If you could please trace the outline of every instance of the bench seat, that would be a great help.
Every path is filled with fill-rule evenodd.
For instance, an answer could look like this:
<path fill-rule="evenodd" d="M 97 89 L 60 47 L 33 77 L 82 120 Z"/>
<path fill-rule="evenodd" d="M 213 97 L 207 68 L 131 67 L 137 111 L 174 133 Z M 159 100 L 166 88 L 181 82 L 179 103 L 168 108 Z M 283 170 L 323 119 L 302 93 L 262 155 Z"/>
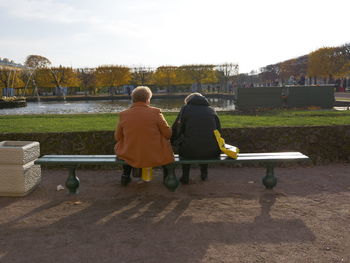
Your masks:
<path fill-rule="evenodd" d="M 266 174 L 263 179 L 263 183 L 267 189 L 272 189 L 277 183 L 277 179 L 274 175 L 274 166 L 279 163 L 286 162 L 308 161 L 309 157 L 299 152 L 276 152 L 272 153 L 240 153 L 237 159 L 233 159 L 224 154 L 221 154 L 220 158 L 207 160 L 184 160 L 175 155 L 175 161 L 172 166 L 172 170 L 168 175 L 175 178 L 174 168 L 173 166 L 177 164 L 197 164 L 230 163 L 232 164 L 249 163 L 263 164 L 266 168 Z M 115 155 L 44 155 L 36 160 L 35 164 L 50 166 L 61 166 L 69 168 L 69 175 L 66 182 L 66 185 L 70 193 L 76 193 L 79 186 L 79 180 L 74 172 L 79 165 L 108 165 L 117 164 L 121 165 L 126 163 L 123 160 L 117 159 Z M 173 189 L 168 186 L 169 190 L 174 190 L 177 188 Z"/>

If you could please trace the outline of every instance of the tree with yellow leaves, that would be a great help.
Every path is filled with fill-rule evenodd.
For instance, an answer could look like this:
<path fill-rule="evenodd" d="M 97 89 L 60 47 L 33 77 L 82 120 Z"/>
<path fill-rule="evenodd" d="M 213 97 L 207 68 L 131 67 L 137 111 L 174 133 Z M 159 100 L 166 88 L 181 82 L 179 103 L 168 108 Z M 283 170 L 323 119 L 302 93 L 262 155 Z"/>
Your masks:
<path fill-rule="evenodd" d="M 46 68 L 51 65 L 51 61 L 45 57 L 38 55 L 31 55 L 27 56 L 25 61 L 24 64 L 26 67 L 34 69 L 41 68 Z"/>
<path fill-rule="evenodd" d="M 350 61 L 350 44 L 345 44 L 339 47 L 324 47 L 317 50 L 309 54 L 308 75 L 310 76 L 317 77 L 332 78 L 333 76 L 338 77 L 344 77 L 347 73 L 346 66 Z"/>
<path fill-rule="evenodd" d="M 167 87 L 167 92 L 170 92 L 172 87 L 178 83 L 177 75 L 178 71 L 178 67 L 174 66 L 161 66 L 157 68 L 153 76 L 154 83 L 159 86 L 162 86 Z"/>
<path fill-rule="evenodd" d="M 12 89 L 21 88 L 25 85 L 20 77 L 21 72 L 17 69 L 1 68 L 0 69 L 0 89 L 5 89 L 3 96 L 9 97 L 11 94 L 10 90 Z"/>
<path fill-rule="evenodd" d="M 113 90 L 117 87 L 123 85 L 128 84 L 131 78 L 130 68 L 126 67 L 127 66 L 111 65 L 107 65 L 105 66 L 101 66 L 97 67 L 95 71 L 96 81 L 97 86 L 102 87 L 107 87 L 109 91 L 110 94 L 113 94 Z"/>
<path fill-rule="evenodd" d="M 37 84 L 40 80 L 36 79 L 37 75 L 37 71 L 40 70 L 46 69 L 51 65 L 51 61 L 47 58 L 39 55 L 30 55 L 28 56 L 27 56 L 25 61 L 24 64 L 27 68 L 28 69 L 24 71 L 22 75 L 22 78 L 25 83 L 24 93 L 26 96 L 27 92 L 27 88 L 31 88 L 32 92 L 32 95 L 34 95 L 34 91 L 35 89 L 37 93 L 38 92 L 38 88 Z"/>
<path fill-rule="evenodd" d="M 43 88 L 47 88 L 56 89 L 55 93 L 58 95 L 63 95 L 63 87 L 79 87 L 80 81 L 75 70 L 69 67 L 58 66 L 60 67 L 47 67 L 37 68 L 33 74 L 32 81 L 34 89 Z"/>
<path fill-rule="evenodd" d="M 326 78 L 333 74 L 332 61 L 332 57 L 334 52 L 334 48 L 329 47 L 325 47 L 317 50 L 309 54 L 308 75 L 311 77 L 322 77 Z"/>
<path fill-rule="evenodd" d="M 184 85 L 185 84 L 195 84 L 197 88 L 197 91 L 201 92 L 201 84 L 204 83 L 215 83 L 217 82 L 217 78 L 216 73 L 214 69 L 216 65 L 208 64 L 194 64 L 192 65 L 184 65 L 179 67 L 179 73 L 181 77 L 180 78 Z"/>
<path fill-rule="evenodd" d="M 60 66 L 58 67 L 53 67 L 49 68 L 53 82 L 54 83 L 57 90 L 56 90 L 58 95 L 63 95 L 62 87 L 78 87 L 80 83 L 79 79 L 77 75 L 77 72 L 70 67 L 66 67 Z"/>
<path fill-rule="evenodd" d="M 134 67 L 132 70 L 132 74 L 131 83 L 137 86 L 142 85 L 148 85 L 153 84 L 154 71 L 153 70 L 151 67 L 140 66 L 138 67 Z"/>
<path fill-rule="evenodd" d="M 88 94 L 86 93 L 95 94 L 96 92 L 96 80 L 95 69 L 89 68 L 86 68 L 82 69 L 78 69 L 77 74 L 78 72 L 78 77 L 80 80 L 81 86 L 85 92 L 86 96 Z"/>

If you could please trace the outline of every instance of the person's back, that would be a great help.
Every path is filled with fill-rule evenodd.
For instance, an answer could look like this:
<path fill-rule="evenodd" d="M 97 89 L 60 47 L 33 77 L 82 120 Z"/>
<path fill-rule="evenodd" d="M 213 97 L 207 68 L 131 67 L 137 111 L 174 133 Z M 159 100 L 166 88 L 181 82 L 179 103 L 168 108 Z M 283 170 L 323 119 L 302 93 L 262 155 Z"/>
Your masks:
<path fill-rule="evenodd" d="M 120 113 L 118 125 L 115 132 L 115 138 L 117 142 L 115 146 L 115 151 L 118 158 L 123 160 L 128 164 L 123 166 L 122 185 L 127 185 L 130 181 L 130 175 L 132 167 L 137 168 L 142 168 L 160 166 L 168 164 L 174 161 L 173 152 L 169 140 L 171 136 L 171 130 L 163 116 L 160 109 L 149 106 L 152 93 L 148 87 L 138 87 L 132 92 L 133 105 L 127 110 Z"/>
<path fill-rule="evenodd" d="M 131 166 L 136 168 L 160 166 L 169 163 L 173 161 L 173 155 L 169 141 L 171 134 L 170 128 L 166 126 L 166 122 L 158 122 L 162 118 L 160 109 L 148 106 L 141 102 L 135 102 L 131 108 L 120 113 L 120 119 L 119 124 L 123 131 L 127 136 L 123 136 L 123 140 L 116 146 L 116 152 L 119 158 L 128 162 Z"/>
<path fill-rule="evenodd" d="M 186 105 L 182 108 L 172 127 L 173 133 L 172 142 L 175 143 L 181 137 L 181 143 L 179 149 L 179 156 L 183 159 L 201 159 L 201 160 L 217 158 L 220 156 L 220 150 L 213 131 L 216 129 L 220 130 L 221 128 L 219 119 L 214 110 L 210 106 L 206 98 L 199 93 L 193 93 L 186 97 L 185 102 Z M 182 176 L 179 180 L 184 184 L 188 184 L 189 180 L 190 164 L 182 164 Z M 202 180 L 207 180 L 208 166 L 207 164 L 200 164 L 201 172 L 201 176 Z"/>
<path fill-rule="evenodd" d="M 179 153 L 182 158 L 189 159 L 208 159 L 218 157 L 220 151 L 212 130 L 220 129 L 220 123 L 214 110 L 210 106 L 205 97 L 195 96 L 189 100 L 183 109 L 182 122 L 183 126 L 184 139 L 181 145 Z"/>

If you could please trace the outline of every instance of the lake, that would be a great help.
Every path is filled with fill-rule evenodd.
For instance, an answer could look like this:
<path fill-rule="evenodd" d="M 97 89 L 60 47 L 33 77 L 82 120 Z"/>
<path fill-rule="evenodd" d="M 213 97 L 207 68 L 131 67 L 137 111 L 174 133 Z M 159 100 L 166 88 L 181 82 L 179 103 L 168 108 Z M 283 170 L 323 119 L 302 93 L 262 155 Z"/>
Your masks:
<path fill-rule="evenodd" d="M 131 104 L 130 100 L 93 100 L 89 101 L 70 101 L 66 102 L 62 101 L 42 102 L 28 102 L 26 107 L 7 109 L 0 109 L 0 115 L 18 115 L 41 114 L 70 114 L 93 113 L 117 113 L 129 108 Z M 161 108 L 163 112 L 177 112 L 183 104 L 183 98 L 169 99 L 163 98 L 161 99 L 151 99 L 151 106 Z M 207 98 L 212 107 L 217 111 L 230 111 L 235 109 L 234 103 L 233 99 L 221 98 Z"/>

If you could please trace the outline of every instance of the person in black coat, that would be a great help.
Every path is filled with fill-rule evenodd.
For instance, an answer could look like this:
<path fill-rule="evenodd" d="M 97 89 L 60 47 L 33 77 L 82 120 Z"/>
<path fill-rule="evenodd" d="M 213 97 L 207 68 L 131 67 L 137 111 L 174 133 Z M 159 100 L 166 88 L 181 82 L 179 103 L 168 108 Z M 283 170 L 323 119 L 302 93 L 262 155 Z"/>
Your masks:
<path fill-rule="evenodd" d="M 185 98 L 185 103 L 175 121 L 172 127 L 172 136 L 171 140 L 172 144 L 178 146 L 178 152 L 181 159 L 196 159 L 201 160 L 219 158 L 221 152 L 213 132 L 216 129 L 221 130 L 220 122 L 215 110 L 211 108 L 209 103 L 203 95 L 199 93 L 192 93 Z M 179 181 L 184 184 L 188 184 L 189 180 L 190 164 L 182 164 L 182 176 Z M 202 181 L 207 180 L 208 172 L 208 164 L 201 164 L 200 167 Z"/>

